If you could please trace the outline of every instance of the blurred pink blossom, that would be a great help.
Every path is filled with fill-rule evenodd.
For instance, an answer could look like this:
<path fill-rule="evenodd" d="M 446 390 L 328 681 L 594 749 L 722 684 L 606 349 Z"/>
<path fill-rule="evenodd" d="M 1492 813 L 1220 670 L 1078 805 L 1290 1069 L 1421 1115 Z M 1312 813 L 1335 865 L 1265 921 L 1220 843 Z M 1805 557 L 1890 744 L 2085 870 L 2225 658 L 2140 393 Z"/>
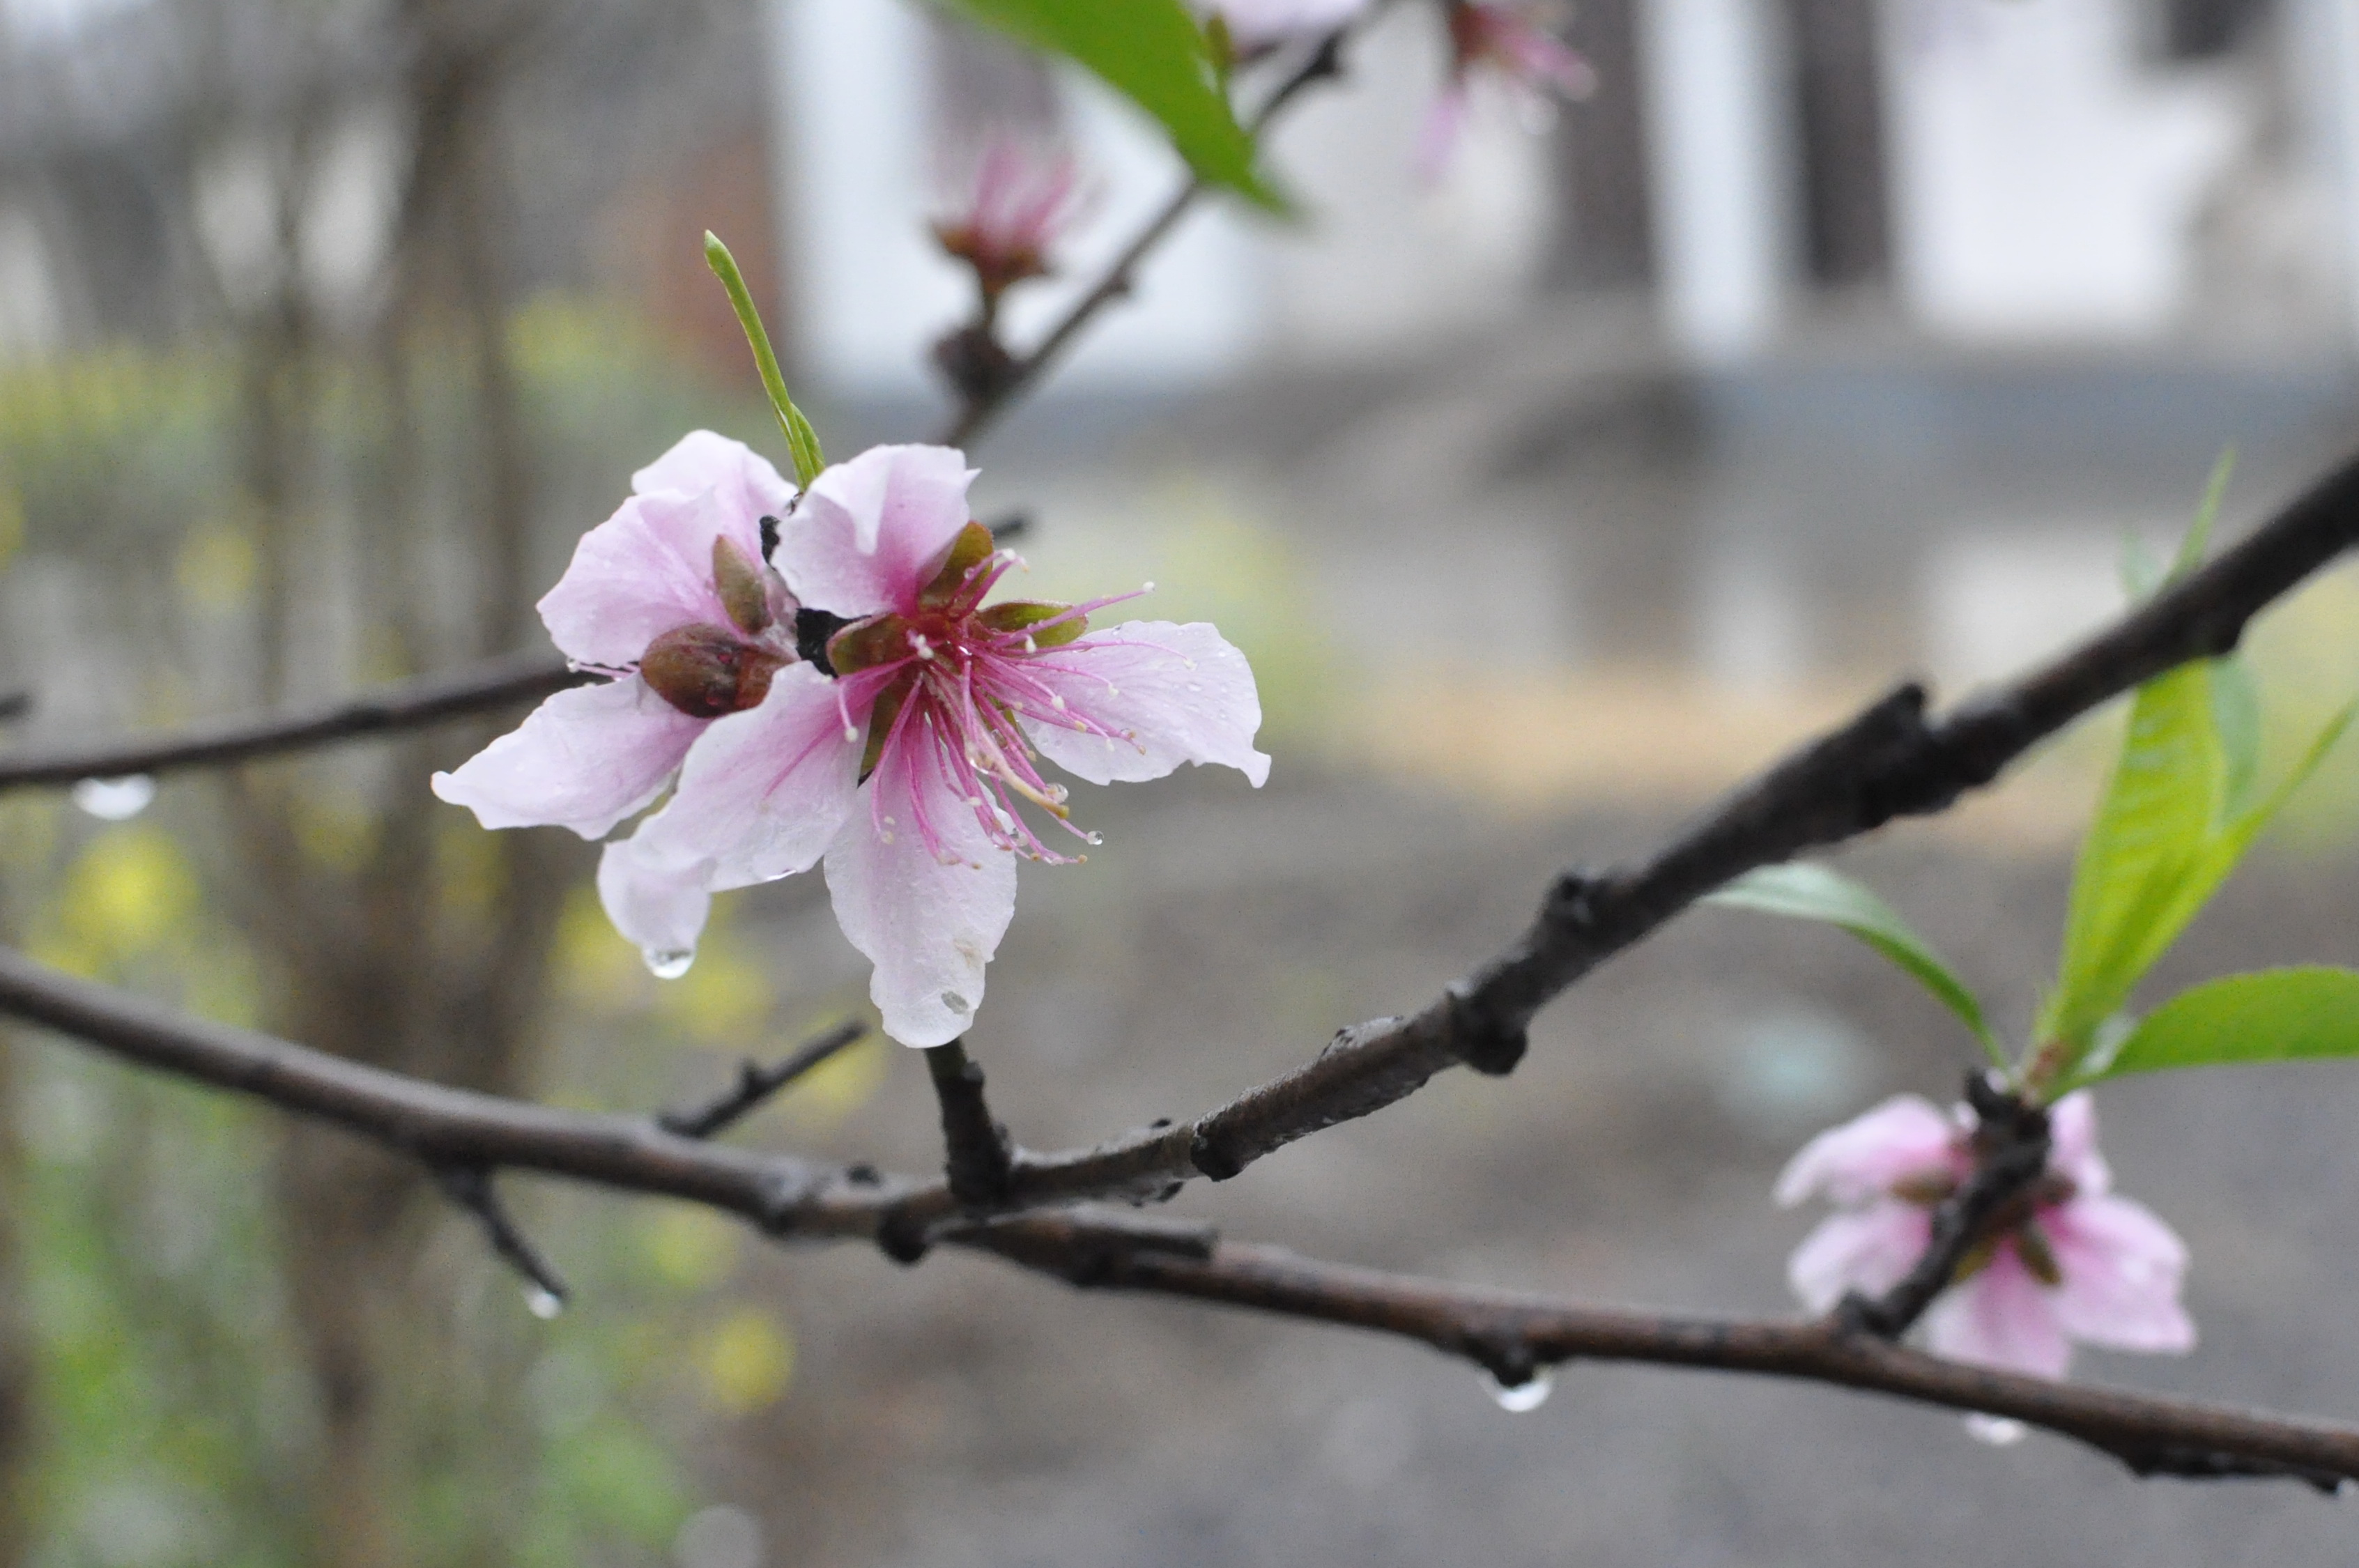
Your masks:
<path fill-rule="evenodd" d="M 1586 60 L 1539 23 L 1533 6 L 1471 0 L 1448 0 L 1447 12 L 1451 54 L 1449 80 L 1427 115 L 1420 137 L 1419 164 L 1428 178 L 1439 177 L 1454 151 L 1469 111 L 1471 87 L 1478 76 L 1491 79 L 1505 88 L 1527 121 L 1544 125 L 1553 113 L 1557 98 L 1582 99 L 1595 91 L 1595 74 Z"/>
<path fill-rule="evenodd" d="M 1936 1301 L 1925 1319 L 1926 1341 L 1938 1355 L 1977 1365 L 2060 1378 L 2069 1367 L 2071 1342 L 2148 1353 L 2184 1353 L 2195 1344 L 2195 1329 L 2179 1300 L 2188 1254 L 2179 1236 L 2146 1206 L 2110 1192 L 2111 1173 L 2097 1147 L 2094 1106 L 2084 1090 L 2060 1100 L 2051 1110 L 2052 1149 L 2048 1171 L 2017 1212 L 2003 1212 L 1997 1236 L 1968 1255 L 1962 1279 Z M 1849 1290 L 1879 1295 L 1901 1280 L 1929 1244 L 1931 1210 L 1973 1171 L 1972 1113 L 1962 1105 L 1948 1116 L 1920 1096 L 1898 1095 L 1814 1139 L 1798 1153 L 1778 1179 L 1777 1199 L 1789 1206 L 1816 1195 L 1839 1208 L 1805 1240 L 1789 1259 L 1788 1279 L 1799 1297 L 1816 1311 L 1832 1308 Z"/>
<path fill-rule="evenodd" d="M 954 209 L 932 225 L 936 238 L 945 251 L 972 267 L 987 303 L 995 304 L 1000 295 L 1016 283 L 1050 274 L 1052 247 L 1077 220 L 1082 204 L 1077 165 L 1071 156 L 1008 136 L 997 136 L 987 142 Z"/>
<path fill-rule="evenodd" d="M 939 446 L 882 446 L 821 473 L 799 502 L 770 467 L 736 444 L 700 431 L 636 479 L 638 493 L 589 537 L 541 611 L 562 649 L 612 680 L 560 695 L 434 787 L 494 827 L 557 822 L 593 837 L 652 801 L 678 770 L 672 798 L 629 838 L 607 846 L 598 881 L 610 919 L 667 975 L 685 970 L 714 893 L 824 865 L 834 908 L 846 935 L 875 965 L 872 991 L 888 1033 L 910 1045 L 939 1045 L 965 1030 L 984 993 L 984 971 L 1013 914 L 1016 857 L 1067 862 L 1033 827 L 1095 842 L 1069 822 L 1066 789 L 1041 775 L 1041 758 L 1091 783 L 1157 779 L 1185 762 L 1227 764 L 1262 784 L 1269 759 L 1252 746 L 1261 716 L 1254 677 L 1244 657 L 1209 625 L 1135 621 L 1092 632 L 1088 616 L 1135 593 L 1073 604 L 984 600 L 1018 561 L 970 517 L 963 455 Z M 762 517 L 784 513 L 769 565 L 755 565 L 766 619 L 749 605 L 744 574 L 713 565 L 743 552 L 761 563 Z M 690 629 L 687 684 L 654 670 L 658 653 L 679 646 Z M 737 666 L 758 655 L 761 691 L 736 678 Z"/>

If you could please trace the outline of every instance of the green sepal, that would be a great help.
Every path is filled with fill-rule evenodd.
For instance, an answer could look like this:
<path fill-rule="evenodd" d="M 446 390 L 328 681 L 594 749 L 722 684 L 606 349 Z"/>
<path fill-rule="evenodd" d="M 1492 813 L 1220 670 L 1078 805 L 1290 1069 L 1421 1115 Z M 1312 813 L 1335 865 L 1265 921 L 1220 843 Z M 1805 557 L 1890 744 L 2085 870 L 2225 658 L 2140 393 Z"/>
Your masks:
<path fill-rule="evenodd" d="M 911 650 L 907 624 L 898 616 L 889 613 L 856 622 L 837 631 L 827 642 L 827 662 L 839 678 L 908 657 Z"/>
<path fill-rule="evenodd" d="M 951 603 L 963 587 L 969 575 L 993 554 L 997 547 L 987 527 L 972 519 L 962 528 L 946 552 L 943 561 L 919 593 L 920 604 L 938 607 Z"/>
<path fill-rule="evenodd" d="M 1005 633 L 1029 631 L 1036 648 L 1061 646 L 1074 641 L 1087 630 L 1087 617 L 1077 614 L 1054 625 L 1042 624 L 1071 614 L 1071 605 L 1049 602 L 1012 601 L 991 605 L 981 612 L 976 619 L 992 631 Z"/>
<path fill-rule="evenodd" d="M 807 490 L 826 466 L 815 430 L 788 395 L 776 354 L 740 271 L 725 245 L 710 230 L 703 238 L 708 265 L 723 286 L 756 362 L 757 371 L 786 440 L 794 466 L 799 489 Z"/>

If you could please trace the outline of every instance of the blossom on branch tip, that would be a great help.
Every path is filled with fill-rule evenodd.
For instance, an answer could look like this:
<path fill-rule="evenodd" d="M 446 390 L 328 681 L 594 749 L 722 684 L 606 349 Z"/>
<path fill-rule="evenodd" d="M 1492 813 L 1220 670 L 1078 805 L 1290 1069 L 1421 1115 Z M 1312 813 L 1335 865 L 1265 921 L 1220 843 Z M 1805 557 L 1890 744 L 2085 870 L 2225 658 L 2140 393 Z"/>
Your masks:
<path fill-rule="evenodd" d="M 670 780 L 698 737 L 718 716 L 759 703 L 795 655 L 792 633 L 796 606 L 781 582 L 763 565 L 766 522 L 789 511 L 796 491 L 766 461 L 734 441 L 700 430 L 633 477 L 633 493 L 608 520 L 583 536 L 565 573 L 538 606 L 553 640 L 577 669 L 597 671 L 608 679 L 549 697 L 522 724 L 455 770 L 433 775 L 432 789 L 444 800 L 472 808 L 486 828 L 559 824 L 593 840 L 652 802 Z"/>
<path fill-rule="evenodd" d="M 949 212 L 932 224 L 933 235 L 945 252 L 972 268 L 988 310 L 1010 286 L 1051 274 L 1050 249 L 1078 219 L 1082 202 L 1077 166 L 1071 156 L 1003 136 L 991 138 L 976 161 L 973 175 Z"/>
<path fill-rule="evenodd" d="M 1596 78 L 1589 61 L 1536 19 L 1533 6 L 1481 0 L 1447 0 L 1446 9 L 1451 51 L 1449 79 L 1429 113 L 1420 136 L 1419 164 L 1429 177 L 1438 177 L 1454 150 L 1470 107 L 1472 87 L 1477 77 L 1490 79 L 1505 89 L 1526 122 L 1540 127 L 1551 122 L 1558 99 L 1583 100 L 1595 91 Z"/>
<path fill-rule="evenodd" d="M 764 691 L 708 719 L 669 709 L 688 728 L 647 788 L 597 829 L 649 802 L 677 763 L 671 799 L 603 855 L 598 887 L 610 919 L 662 975 L 684 972 L 715 893 L 823 866 L 839 924 L 875 967 L 872 991 L 887 1033 L 911 1046 L 939 1046 L 966 1030 L 983 996 L 984 970 L 1013 915 L 1016 858 L 1068 863 L 1093 836 L 1071 823 L 1067 789 L 1042 775 L 1043 759 L 1093 784 L 1160 778 L 1184 762 L 1234 766 L 1260 786 L 1270 760 L 1253 746 L 1261 708 L 1245 659 L 1205 623 L 1130 622 L 1093 631 L 1090 617 L 1135 593 L 1073 604 L 986 600 L 1019 561 L 971 517 L 966 493 L 974 474 L 950 448 L 890 445 L 823 470 L 781 523 L 767 564 L 778 613 L 763 629 L 763 649 L 778 657 Z M 574 821 L 549 806 L 579 790 L 577 773 L 613 772 L 603 736 L 583 736 L 571 748 L 525 745 L 538 715 L 436 787 L 495 825 Z M 594 658 L 615 668 L 614 687 L 647 687 L 647 674 L 623 670 L 625 641 L 648 656 L 672 628 L 594 572 L 589 575 L 630 626 L 597 636 Z M 502 747 L 532 751 L 503 811 L 487 811 L 465 779 L 498 765 Z M 700 615 L 717 592 L 650 555 L 646 567 Z M 574 582 L 599 532 L 593 529 L 560 591 Z M 543 607 L 561 643 L 578 628 Z"/>
<path fill-rule="evenodd" d="M 2050 1110 L 2051 1149 L 2048 1170 L 2027 1193 L 1999 1214 L 1989 1235 L 1965 1256 L 1957 1279 L 1933 1304 L 1923 1322 L 1929 1348 L 1953 1360 L 2053 1378 L 2068 1370 L 2072 1342 L 2139 1352 L 2184 1353 L 2195 1344 L 2195 1329 L 2179 1300 L 2188 1253 L 2178 1236 L 2146 1206 L 2111 1192 L 2111 1171 L 2097 1149 L 2094 1104 L 2085 1090 L 2059 1101 Z M 1904 1094 L 1813 1139 L 1786 1166 L 1775 1192 L 1781 1205 L 1821 1196 L 1837 1206 L 1788 1260 L 1788 1280 L 1798 1296 L 1813 1310 L 1829 1311 L 1852 1290 L 1878 1296 L 1902 1280 L 1930 1243 L 1932 1211 L 1973 1172 L 1973 1113 L 1962 1105 L 1948 1116 L 1921 1097 Z"/>

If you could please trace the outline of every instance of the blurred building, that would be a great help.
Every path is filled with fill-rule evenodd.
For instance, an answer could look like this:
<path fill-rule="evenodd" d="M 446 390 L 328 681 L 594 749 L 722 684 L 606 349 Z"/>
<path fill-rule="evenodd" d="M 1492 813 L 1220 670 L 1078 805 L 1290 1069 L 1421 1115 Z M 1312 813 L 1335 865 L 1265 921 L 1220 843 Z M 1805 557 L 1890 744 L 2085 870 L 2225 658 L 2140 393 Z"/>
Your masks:
<path fill-rule="evenodd" d="M 1543 135 L 1502 94 L 1480 102 L 1468 135 L 1440 179 L 1418 173 L 1418 130 L 1445 69 L 1439 28 L 1426 5 L 1397 5 L 1354 51 L 1350 85 L 1305 106 L 1277 137 L 1276 164 L 1303 200 L 1303 220 L 1284 225 L 1227 209 L 1199 217 L 1147 276 L 1151 309 L 1109 322 L 1074 366 L 1079 376 L 1137 381 L 1216 376 L 1253 362 L 1367 359 L 1516 311 L 1540 291 L 1655 290 L 1679 343 L 1706 362 L 1742 360 L 1836 318 L 1875 318 L 1937 340 L 1972 345 L 2166 345 L 2313 355 L 2359 343 L 2359 286 L 2349 260 L 2359 228 L 2359 7 L 2346 0 L 1583 0 L 1572 26 L 1603 85 Z M 847 391 L 913 391 L 923 375 L 925 341 L 962 310 L 961 280 L 926 245 L 921 220 L 943 200 L 941 167 L 994 114 L 1060 121 L 1095 173 L 1102 197 L 1069 256 L 1081 278 L 1176 178 L 1136 117 L 1083 80 L 992 71 L 975 43 L 899 0 L 769 0 L 787 244 L 801 337 L 817 371 Z M 1053 311 L 1056 290 L 1041 289 L 1029 310 Z"/>

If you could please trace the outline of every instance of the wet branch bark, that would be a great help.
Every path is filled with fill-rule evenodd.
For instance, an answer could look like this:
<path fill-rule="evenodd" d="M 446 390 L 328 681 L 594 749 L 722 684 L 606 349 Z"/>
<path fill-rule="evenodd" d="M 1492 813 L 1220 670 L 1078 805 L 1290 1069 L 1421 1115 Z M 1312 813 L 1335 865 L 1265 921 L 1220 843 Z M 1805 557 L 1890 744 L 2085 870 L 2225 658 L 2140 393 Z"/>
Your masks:
<path fill-rule="evenodd" d="M 429 726 L 455 719 L 541 700 L 560 690 L 594 679 L 544 656 L 488 660 L 460 671 L 396 683 L 352 699 L 92 745 L 0 751 L 0 792 L 32 787 L 58 787 L 91 778 L 114 778 L 227 765 Z"/>
<path fill-rule="evenodd" d="M 940 1238 L 1082 1286 L 1163 1295 L 1393 1334 L 1465 1359 L 1510 1382 L 1528 1378 L 1537 1368 L 1576 1359 L 1616 1360 L 1771 1376 L 1874 1392 L 1928 1405 L 2010 1417 L 2098 1448 L 2141 1475 L 2291 1476 L 2328 1489 L 2359 1478 L 2359 1427 L 1966 1367 L 1818 1321 L 1697 1319 L 1577 1304 L 1306 1259 L 1275 1247 L 1222 1243 L 1201 1228 L 1164 1218 L 1081 1211 L 961 1224 Z M 481 1173 L 515 1169 L 586 1181 L 615 1190 L 679 1198 L 740 1214 L 777 1238 L 877 1241 L 918 1184 L 904 1178 L 736 1149 L 667 1132 L 653 1118 L 569 1111 L 421 1082 L 250 1031 L 181 1017 L 149 1000 L 53 972 L 0 949 L 0 1012 L 42 1024 L 126 1060 L 337 1125 L 436 1168 Z"/>
<path fill-rule="evenodd" d="M 1011 1205 L 1021 1208 L 1102 1197 L 1145 1198 L 1198 1175 L 1223 1181 L 1299 1138 L 1384 1109 L 1456 1065 L 1504 1074 L 1522 1057 L 1528 1023 L 1541 1007 L 1609 958 L 1649 935 L 1707 893 L 1744 872 L 1867 833 L 1897 817 L 1938 813 L 2075 719 L 2174 665 L 2233 650 L 2252 615 L 2359 541 L 2359 457 L 2351 458 L 2214 561 L 2023 680 L 1972 698 L 1943 718 L 1928 718 L 1922 688 L 1908 683 L 1728 795 L 1645 861 L 1599 873 L 1568 870 L 1552 884 L 1532 925 L 1508 948 L 1410 1017 L 1377 1019 L 1341 1031 L 1315 1060 L 1189 1123 L 1132 1134 L 1090 1149 L 1024 1157 L 1015 1169 Z M 914 1199 L 913 1207 L 950 1212 L 946 1192 Z"/>

